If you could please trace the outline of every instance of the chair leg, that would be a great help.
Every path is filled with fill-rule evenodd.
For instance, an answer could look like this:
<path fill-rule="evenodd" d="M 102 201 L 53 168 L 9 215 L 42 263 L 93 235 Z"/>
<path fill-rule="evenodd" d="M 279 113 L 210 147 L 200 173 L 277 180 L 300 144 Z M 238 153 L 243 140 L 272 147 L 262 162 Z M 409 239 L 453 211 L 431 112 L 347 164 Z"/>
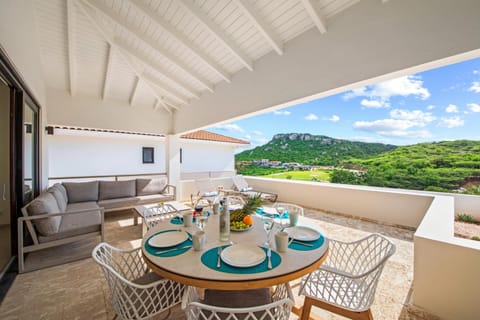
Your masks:
<path fill-rule="evenodd" d="M 304 304 L 302 309 L 301 318 L 299 319 L 303 320 L 307 320 L 309 319 L 312 305 L 312 301 L 309 297 L 305 297 Z"/>

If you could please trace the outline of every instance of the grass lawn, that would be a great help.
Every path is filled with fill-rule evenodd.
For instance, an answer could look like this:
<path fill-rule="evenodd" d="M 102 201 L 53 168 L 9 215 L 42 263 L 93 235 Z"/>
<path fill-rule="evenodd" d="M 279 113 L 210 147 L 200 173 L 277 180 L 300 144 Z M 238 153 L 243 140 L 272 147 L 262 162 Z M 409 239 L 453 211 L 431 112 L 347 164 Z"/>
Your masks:
<path fill-rule="evenodd" d="M 264 177 L 280 179 L 290 179 L 294 180 L 313 181 L 330 181 L 330 176 L 331 170 L 317 170 L 315 171 L 289 171 L 271 174 Z"/>

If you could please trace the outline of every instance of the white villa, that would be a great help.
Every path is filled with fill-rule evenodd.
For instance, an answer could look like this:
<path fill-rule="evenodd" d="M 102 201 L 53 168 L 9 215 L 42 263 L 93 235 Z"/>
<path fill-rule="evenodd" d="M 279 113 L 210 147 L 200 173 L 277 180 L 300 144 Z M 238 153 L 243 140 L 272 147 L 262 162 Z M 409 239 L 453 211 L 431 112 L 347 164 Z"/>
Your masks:
<path fill-rule="evenodd" d="M 1 122 L 0 185 L 2 192 L 0 216 L 0 275 L 7 284 L 0 310 L 0 318 L 106 319 L 113 315 L 107 296 L 96 296 L 80 284 L 101 274 L 91 260 L 81 261 L 60 267 L 16 275 L 17 225 L 23 205 L 49 186 L 49 178 L 68 175 L 68 166 L 82 167 L 85 176 L 149 173 L 141 163 L 142 147 L 153 148 L 154 173 L 163 173 L 176 188 L 176 200 L 188 200 L 193 187 L 191 180 L 209 178 L 221 185 L 233 171 L 233 150 L 245 144 L 242 140 L 214 141 L 203 130 L 211 126 L 275 110 L 401 76 L 480 57 L 480 0 L 56 0 L 0 0 L 0 102 Z M 248 184 L 255 189 L 275 192 L 281 202 L 295 203 L 309 209 L 348 217 L 359 223 L 367 222 L 411 231 L 413 235 L 409 242 L 411 258 L 408 280 L 398 277 L 405 267 L 394 264 L 388 284 L 373 309 L 375 318 L 392 319 L 387 309 L 396 309 L 395 318 L 414 318 L 401 315 L 403 307 L 412 306 L 441 319 L 479 319 L 479 298 L 480 242 L 453 237 L 454 213 L 467 213 L 480 219 L 480 199 L 476 196 L 424 192 L 247 177 Z M 389 304 L 389 294 L 401 288 L 406 292 L 404 300 Z M 107 232 L 120 237 L 124 221 L 114 221 Z M 332 225 L 332 234 L 340 235 L 357 232 L 343 226 Z M 192 173 L 204 170 L 199 160 L 209 160 L 209 171 L 199 176 Z M 103 299 L 102 310 L 90 311 L 89 306 Z M 89 154 L 88 163 L 79 163 L 77 154 Z M 79 287 L 71 289 L 70 276 Z M 40 282 L 48 293 L 38 289 Z M 132 245 L 140 239 L 128 239 Z"/>

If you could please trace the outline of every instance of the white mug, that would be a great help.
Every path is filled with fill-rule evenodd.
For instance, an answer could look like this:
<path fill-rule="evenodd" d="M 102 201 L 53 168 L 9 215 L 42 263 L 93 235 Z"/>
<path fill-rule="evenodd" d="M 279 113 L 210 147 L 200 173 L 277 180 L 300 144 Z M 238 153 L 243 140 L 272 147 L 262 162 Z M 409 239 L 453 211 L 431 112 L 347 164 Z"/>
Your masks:
<path fill-rule="evenodd" d="M 183 222 L 185 227 L 189 227 L 192 226 L 193 219 L 193 215 L 192 213 L 188 213 L 183 215 Z"/>
<path fill-rule="evenodd" d="M 275 233 L 275 240 L 276 248 L 278 252 L 286 252 L 288 247 L 289 235 L 287 232 L 282 231 Z"/>
<path fill-rule="evenodd" d="M 204 249 L 206 241 L 206 235 L 204 231 L 198 231 L 192 236 L 193 247 L 195 251 L 200 251 Z"/>

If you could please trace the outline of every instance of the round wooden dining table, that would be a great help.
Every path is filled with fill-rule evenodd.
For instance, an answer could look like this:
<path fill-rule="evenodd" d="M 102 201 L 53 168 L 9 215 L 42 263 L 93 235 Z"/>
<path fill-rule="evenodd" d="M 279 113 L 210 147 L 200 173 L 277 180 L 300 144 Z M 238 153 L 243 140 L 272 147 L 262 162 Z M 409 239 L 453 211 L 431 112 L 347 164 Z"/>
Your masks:
<path fill-rule="evenodd" d="M 288 282 L 308 274 L 316 269 L 323 263 L 327 256 L 329 243 L 317 226 L 315 220 L 305 217 L 300 217 L 298 226 L 305 226 L 319 231 L 325 239 L 318 248 L 313 249 L 297 250 L 290 248 L 284 253 L 276 252 L 274 234 L 271 235 L 272 250 L 280 256 L 281 260 L 279 264 L 272 269 L 254 273 L 230 273 L 208 267 L 202 262 L 202 256 L 207 250 L 229 244 L 219 241 L 219 215 L 211 215 L 204 230 L 206 234 L 206 241 L 204 249 L 196 252 L 192 247 L 187 251 L 175 256 L 169 257 L 152 254 L 146 249 L 146 241 L 153 235 L 161 231 L 180 229 L 192 234 L 198 231 L 197 226 L 186 227 L 172 223 L 170 218 L 165 219 L 162 223 L 151 229 L 144 235 L 142 243 L 143 257 L 148 266 L 156 273 L 165 278 L 188 285 L 207 289 L 228 290 L 245 290 L 269 287 Z M 262 217 L 254 215 L 254 224 L 250 230 L 242 232 L 230 232 L 230 239 L 232 244 L 254 244 L 264 248 L 267 237 L 263 227 Z"/>

